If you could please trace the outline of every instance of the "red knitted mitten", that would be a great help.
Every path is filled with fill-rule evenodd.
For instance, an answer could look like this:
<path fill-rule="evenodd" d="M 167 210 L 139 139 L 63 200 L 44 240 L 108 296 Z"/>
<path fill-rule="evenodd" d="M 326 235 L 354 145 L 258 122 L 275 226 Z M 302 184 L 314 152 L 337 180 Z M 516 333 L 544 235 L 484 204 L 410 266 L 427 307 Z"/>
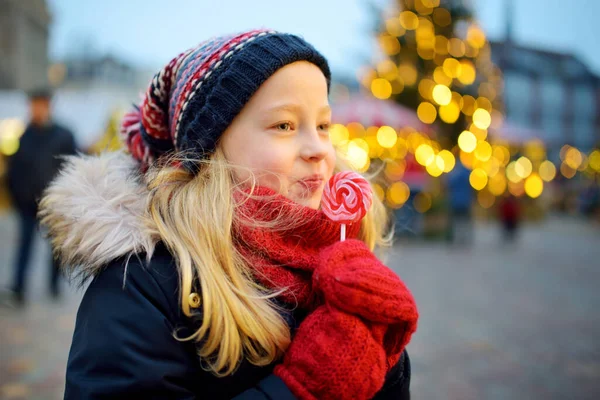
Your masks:
<path fill-rule="evenodd" d="M 315 289 L 321 291 L 324 295 L 326 303 L 350 314 L 354 314 L 374 323 L 387 325 L 383 343 L 386 354 L 390 357 L 389 364 L 394 365 L 404 348 L 408 343 L 417 326 L 418 313 L 414 299 L 409 290 L 394 272 L 380 262 L 361 240 L 347 240 L 343 242 L 338 242 L 322 250 L 320 257 L 320 263 L 313 275 L 313 284 Z"/>
<path fill-rule="evenodd" d="M 387 369 L 385 352 L 380 344 L 382 331 L 375 330 L 377 338 L 373 336 L 371 328 L 359 318 L 326 305 L 320 306 L 302 322 L 284 358 L 284 362 L 275 368 L 275 374 L 281 378 L 295 395 L 301 399 L 355 399 L 359 400 L 372 398 L 383 386 Z"/>

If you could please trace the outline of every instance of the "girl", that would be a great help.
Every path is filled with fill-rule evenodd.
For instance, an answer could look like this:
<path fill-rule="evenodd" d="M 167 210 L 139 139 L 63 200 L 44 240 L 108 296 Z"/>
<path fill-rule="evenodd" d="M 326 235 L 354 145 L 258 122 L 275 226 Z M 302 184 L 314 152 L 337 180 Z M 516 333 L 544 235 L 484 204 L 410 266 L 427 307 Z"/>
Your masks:
<path fill-rule="evenodd" d="M 404 349 L 416 327 L 417 313 L 413 298 L 401 281 L 370 252 L 377 243 L 383 243 L 384 211 L 377 201 L 360 224 L 350 225 L 345 242 L 339 242 L 339 224 L 328 220 L 319 209 L 324 185 L 338 168 L 328 133 L 331 112 L 328 102 L 330 72 L 326 59 L 300 37 L 267 30 L 258 30 L 210 40 L 177 56 L 153 78 L 140 107 L 125 117 L 122 130 L 129 152 L 71 159 L 42 201 L 41 217 L 50 230 L 55 249 L 65 264 L 75 266 L 68 272 L 91 282 L 80 305 L 68 363 L 65 399 L 137 398 L 180 399 L 204 398 L 211 399 L 328 399 L 407 398 L 410 373 L 409 362 Z"/>

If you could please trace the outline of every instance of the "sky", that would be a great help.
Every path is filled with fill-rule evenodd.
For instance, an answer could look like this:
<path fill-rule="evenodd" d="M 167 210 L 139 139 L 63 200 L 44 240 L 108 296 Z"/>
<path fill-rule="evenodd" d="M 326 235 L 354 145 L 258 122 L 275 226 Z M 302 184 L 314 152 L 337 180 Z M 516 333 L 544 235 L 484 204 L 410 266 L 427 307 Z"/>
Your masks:
<path fill-rule="evenodd" d="M 53 19 L 50 43 L 50 55 L 53 60 L 60 60 L 74 53 L 88 52 L 92 54 L 112 53 L 139 68 L 155 71 L 180 52 L 210 37 L 258 27 L 264 27 L 302 35 L 327 57 L 335 73 L 350 77 L 371 58 L 375 44 L 372 32 L 373 18 L 369 12 L 369 2 L 387 4 L 385 0 L 171 0 L 48 0 Z M 600 47 L 597 42 L 600 32 L 600 0 L 514 0 L 514 39 L 520 44 L 575 53 L 593 71 L 600 75 Z M 505 0 L 471 0 L 478 20 L 490 39 L 503 39 L 505 32 Z"/>

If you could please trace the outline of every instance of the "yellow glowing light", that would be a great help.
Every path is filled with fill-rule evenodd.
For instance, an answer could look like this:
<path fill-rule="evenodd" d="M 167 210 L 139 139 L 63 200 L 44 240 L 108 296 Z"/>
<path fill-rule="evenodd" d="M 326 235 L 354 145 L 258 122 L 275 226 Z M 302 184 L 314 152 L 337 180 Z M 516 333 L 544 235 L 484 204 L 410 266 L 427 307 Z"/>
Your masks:
<path fill-rule="evenodd" d="M 491 177 L 495 176 L 499 173 L 500 169 L 500 164 L 498 160 L 492 157 L 490 157 L 488 161 L 483 162 L 481 166 L 485 171 L 488 176 Z"/>
<path fill-rule="evenodd" d="M 399 19 L 397 18 L 390 18 L 386 20 L 386 29 L 388 33 L 392 36 L 398 37 L 404 35 L 406 31 L 402 26 Z"/>
<path fill-rule="evenodd" d="M 360 139 L 356 139 L 351 141 L 348 145 L 346 156 L 347 159 L 350 164 L 355 170 L 363 172 L 368 168 L 370 162 L 368 146 L 365 140 Z M 367 150 L 357 141 L 361 141 L 365 143 Z"/>
<path fill-rule="evenodd" d="M 467 153 L 471 153 L 476 149 L 477 145 L 477 139 L 473 133 L 469 131 L 465 130 L 459 135 L 458 140 L 458 144 L 461 150 Z"/>
<path fill-rule="evenodd" d="M 542 179 L 547 182 L 551 181 L 555 178 L 556 174 L 556 168 L 552 162 L 548 160 L 545 160 L 540 164 L 539 169 L 539 174 Z"/>
<path fill-rule="evenodd" d="M 506 170 L 506 175 L 509 181 L 515 183 L 521 182 L 522 178 L 518 172 L 517 174 L 517 164 L 514 160 L 507 165 Z"/>
<path fill-rule="evenodd" d="M 371 85 L 371 90 L 374 96 L 380 99 L 387 99 L 391 96 L 392 92 L 392 86 L 390 82 L 386 79 L 378 78 L 373 81 Z"/>
<path fill-rule="evenodd" d="M 526 179 L 524 187 L 526 193 L 529 197 L 533 198 L 537 198 L 542 194 L 543 188 L 543 182 L 539 175 L 533 173 Z"/>
<path fill-rule="evenodd" d="M 460 115 L 460 109 L 457 103 L 452 101 L 447 105 L 440 106 L 439 111 L 440 119 L 445 122 L 449 124 L 455 123 Z"/>
<path fill-rule="evenodd" d="M 560 170 L 562 175 L 567 178 L 570 179 L 574 177 L 577 171 L 569 166 L 569 165 L 563 162 L 561 165 Z"/>
<path fill-rule="evenodd" d="M 455 158 L 453 154 L 449 151 L 447 150 L 443 150 L 439 152 L 438 156 L 441 157 L 444 163 L 444 168 L 443 172 L 448 173 L 452 171 L 455 166 Z"/>
<path fill-rule="evenodd" d="M 378 198 L 382 201 L 383 201 L 385 196 L 385 192 L 382 186 L 376 183 L 375 183 L 372 185 L 373 191 Z"/>
<path fill-rule="evenodd" d="M 388 126 L 382 126 L 378 131 L 377 136 L 377 140 L 380 146 L 387 149 L 394 147 L 398 139 L 396 131 L 392 128 Z"/>
<path fill-rule="evenodd" d="M 398 41 L 397 37 L 386 34 L 381 34 L 378 38 L 379 44 L 381 48 L 386 54 L 390 56 L 398 54 L 400 52 L 401 48 L 400 42 Z"/>
<path fill-rule="evenodd" d="M 534 140 L 529 142 L 525 145 L 524 152 L 527 157 L 534 161 L 541 161 L 546 157 L 546 153 L 543 142 L 538 140 Z"/>
<path fill-rule="evenodd" d="M 403 182 L 395 182 L 389 187 L 387 192 L 386 197 L 389 202 L 394 205 L 401 205 L 405 203 L 408 199 L 410 195 L 410 190 L 407 184 Z"/>
<path fill-rule="evenodd" d="M 474 167 L 474 163 L 475 161 L 473 153 L 468 153 L 461 150 L 459 156 L 459 158 L 462 164 L 468 169 L 473 169 Z"/>
<path fill-rule="evenodd" d="M 483 161 L 483 162 L 487 161 L 491 158 L 492 154 L 492 148 L 490 144 L 488 142 L 484 141 L 479 141 L 477 144 L 475 151 L 475 156 L 479 161 Z"/>
<path fill-rule="evenodd" d="M 486 139 L 487 137 L 487 130 L 482 129 L 478 128 L 475 124 L 471 124 L 468 129 L 469 130 L 475 135 L 478 140 L 482 141 Z"/>
<path fill-rule="evenodd" d="M 336 146 L 340 145 L 340 144 L 349 140 L 349 132 L 345 125 L 339 124 L 334 124 L 329 128 L 329 133 L 330 139 L 333 145 Z"/>
<path fill-rule="evenodd" d="M 395 147 L 397 152 L 396 157 L 400 159 L 404 158 L 406 155 L 408 151 L 408 146 L 407 141 L 400 137 L 399 136 Z"/>
<path fill-rule="evenodd" d="M 435 158 L 435 154 L 433 148 L 428 144 L 423 143 L 417 147 L 415 153 L 415 157 L 418 163 L 424 166 L 431 164 Z"/>
<path fill-rule="evenodd" d="M 431 207 L 432 203 L 431 195 L 428 194 L 428 193 L 422 192 L 418 194 L 415 197 L 413 202 L 415 210 L 420 213 L 424 213 L 428 211 Z"/>
<path fill-rule="evenodd" d="M 426 139 L 418 133 L 417 132 L 414 132 L 410 133 L 407 139 L 408 146 L 410 150 L 410 151 L 414 153 L 419 146 L 423 143 L 425 143 L 429 140 Z"/>
<path fill-rule="evenodd" d="M 452 82 L 452 78 L 445 74 L 443 67 L 436 67 L 433 74 L 434 81 L 438 84 L 444 85 L 446 86 L 450 86 Z"/>
<path fill-rule="evenodd" d="M 426 7 L 430 8 L 434 8 L 439 7 L 440 3 L 440 0 L 420 0 L 423 4 Z"/>
<path fill-rule="evenodd" d="M 462 72 L 462 66 L 460 62 L 454 58 L 447 58 L 444 62 L 442 67 L 446 75 L 453 78 L 456 78 L 460 76 Z"/>
<path fill-rule="evenodd" d="M 397 77 L 395 80 L 391 81 L 392 89 L 392 94 L 397 94 L 402 93 L 405 87 L 403 79 L 401 77 Z"/>
<path fill-rule="evenodd" d="M 11 156 L 17 152 L 20 146 L 19 138 L 15 136 L 6 136 L 0 138 L 0 153 L 6 156 Z"/>
<path fill-rule="evenodd" d="M 390 81 L 390 82 L 398 78 L 399 74 L 398 73 L 398 68 L 396 64 L 390 60 L 386 59 L 377 65 L 377 71 L 380 77 Z"/>
<path fill-rule="evenodd" d="M 441 35 L 437 35 L 436 37 L 435 35 L 435 42 L 434 49 L 436 53 L 442 55 L 446 55 L 448 52 L 448 40 L 445 36 Z"/>
<path fill-rule="evenodd" d="M 523 195 L 524 193 L 524 185 L 523 181 L 520 181 L 516 183 L 514 182 L 509 181 L 508 184 L 508 188 L 510 193 L 514 196 L 519 197 Z"/>
<path fill-rule="evenodd" d="M 451 24 L 451 19 L 452 21 L 451 15 L 448 9 L 442 8 L 436 8 L 433 13 L 433 19 L 435 23 L 436 24 L 442 27 L 445 27 Z"/>
<path fill-rule="evenodd" d="M 502 166 L 506 166 L 509 163 L 510 159 L 510 151 L 507 147 L 502 145 L 499 145 L 494 148 L 493 152 L 493 156 L 499 161 Z"/>
<path fill-rule="evenodd" d="M 428 15 L 432 13 L 434 8 L 426 6 L 425 4 L 426 3 L 421 0 L 417 0 L 414 5 L 417 12 L 422 15 Z"/>
<path fill-rule="evenodd" d="M 360 123 L 356 122 L 350 122 L 346 127 L 349 133 L 349 138 L 351 139 L 360 138 L 364 136 L 366 131 L 365 130 L 365 129 Z"/>
<path fill-rule="evenodd" d="M 432 93 L 434 101 L 440 105 L 444 106 L 450 104 L 450 103 L 452 99 L 452 93 L 448 87 L 444 85 L 439 85 L 439 84 L 434 87 L 433 92 L 434 93 Z"/>
<path fill-rule="evenodd" d="M 493 195 L 498 196 L 502 195 L 505 192 L 507 184 L 505 176 L 502 174 L 497 174 L 490 177 L 488 184 L 488 189 Z"/>
<path fill-rule="evenodd" d="M 577 149 L 573 147 L 570 147 L 566 152 L 564 161 L 570 168 L 575 169 L 579 168 L 583 161 L 583 158 L 581 152 Z"/>
<path fill-rule="evenodd" d="M 448 52 L 453 56 L 458 58 L 464 56 L 466 50 L 465 43 L 461 40 L 457 38 L 453 38 L 449 40 L 448 45 Z"/>
<path fill-rule="evenodd" d="M 599 150 L 595 150 L 590 153 L 590 155 L 588 160 L 589 162 L 589 166 L 596 171 L 600 172 L 600 152 Z"/>
<path fill-rule="evenodd" d="M 385 165 L 384 173 L 387 179 L 392 182 L 400 180 L 403 176 L 406 168 L 406 161 L 391 161 L 386 163 L 386 167 Z"/>
<path fill-rule="evenodd" d="M 425 78 L 425 79 L 420 80 L 418 87 L 419 94 L 425 99 L 431 99 L 432 97 L 433 88 L 434 88 L 436 84 L 433 80 Z"/>
<path fill-rule="evenodd" d="M 488 179 L 487 175 L 483 169 L 477 168 L 471 172 L 469 179 L 471 186 L 476 190 L 481 190 L 487 185 Z"/>
<path fill-rule="evenodd" d="M 495 201 L 495 197 L 490 191 L 486 190 L 483 190 L 479 192 L 478 191 L 477 198 L 479 205 L 485 209 L 488 209 L 494 205 Z"/>
<path fill-rule="evenodd" d="M 481 48 L 485 45 L 486 41 L 485 33 L 482 30 L 482 29 L 475 25 L 471 25 L 468 29 L 467 34 L 467 41 L 472 47 L 477 48 Z"/>
<path fill-rule="evenodd" d="M 462 83 L 466 85 L 470 85 L 475 81 L 476 77 L 476 70 L 472 62 L 468 60 L 462 60 L 460 63 L 460 72 L 458 76 L 458 80 Z"/>
<path fill-rule="evenodd" d="M 486 97 L 479 96 L 477 99 L 477 107 L 486 110 L 490 115 L 493 109 L 492 104 L 489 99 L 485 98 Z"/>
<path fill-rule="evenodd" d="M 437 116 L 437 111 L 434 105 L 428 102 L 422 102 L 418 107 L 417 112 L 418 118 L 424 123 L 428 124 L 432 124 L 435 120 Z"/>
<path fill-rule="evenodd" d="M 365 136 L 364 139 L 368 146 L 369 150 L 369 158 L 378 158 L 383 154 L 384 150 L 379 144 L 376 136 Z"/>
<path fill-rule="evenodd" d="M 475 98 L 469 95 L 465 95 L 464 97 L 463 95 L 463 101 L 462 112 L 466 115 L 471 116 L 477 108 L 477 103 Z"/>
<path fill-rule="evenodd" d="M 409 64 L 401 64 L 398 68 L 398 72 L 400 76 L 403 80 L 406 86 L 413 86 L 416 82 L 418 77 L 418 73 L 416 69 L 413 65 Z"/>
<path fill-rule="evenodd" d="M 410 11 L 405 11 L 400 14 L 399 19 L 402 26 L 403 27 L 408 30 L 414 30 L 418 28 L 419 24 L 419 20 L 417 15 Z"/>
<path fill-rule="evenodd" d="M 532 162 L 527 158 L 523 156 L 519 158 L 516 162 L 515 167 L 515 171 L 519 176 L 520 178 L 524 179 L 531 175 L 533 169 Z"/>
<path fill-rule="evenodd" d="M 490 114 L 487 110 L 480 108 L 478 108 L 473 114 L 473 122 L 478 128 L 482 129 L 486 129 L 490 126 L 491 122 L 491 118 Z"/>
<path fill-rule="evenodd" d="M 433 177 L 439 177 L 443 172 L 444 167 L 442 159 L 440 163 L 438 163 L 438 158 L 436 157 L 438 156 L 434 157 L 434 162 L 433 162 L 426 166 L 426 171 Z M 440 164 L 442 164 L 441 166 L 440 168 Z"/>

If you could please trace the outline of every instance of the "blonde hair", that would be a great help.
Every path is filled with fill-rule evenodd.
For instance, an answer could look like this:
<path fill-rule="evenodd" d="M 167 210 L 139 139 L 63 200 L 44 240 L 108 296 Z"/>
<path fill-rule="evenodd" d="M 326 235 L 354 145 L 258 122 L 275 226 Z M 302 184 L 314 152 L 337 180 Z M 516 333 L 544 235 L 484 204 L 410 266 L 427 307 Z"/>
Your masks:
<path fill-rule="evenodd" d="M 290 332 L 281 310 L 270 300 L 277 294 L 261 286 L 253 279 L 252 268 L 234 246 L 232 228 L 235 222 L 235 205 L 233 193 L 238 187 L 233 178 L 233 166 L 227 162 L 222 151 L 218 148 L 209 160 L 195 161 L 200 169 L 196 175 L 167 163 L 149 170 L 147 177 L 150 191 L 149 206 L 149 222 L 158 232 L 162 240 L 174 255 L 179 271 L 181 308 L 186 316 L 194 315 L 188 300 L 194 289 L 200 287 L 202 314 L 202 324 L 196 332 L 183 340 L 194 340 L 201 343 L 199 353 L 204 368 L 219 376 L 231 375 L 244 357 L 254 365 L 262 366 L 270 364 L 282 356 L 290 342 Z M 384 207 L 380 200 L 374 196 L 373 206 L 362 221 L 360 237 L 370 248 L 388 243 L 388 239 L 384 237 L 387 215 Z M 254 187 L 256 181 L 251 174 L 250 185 Z M 346 169 L 339 161 L 336 170 Z"/>

